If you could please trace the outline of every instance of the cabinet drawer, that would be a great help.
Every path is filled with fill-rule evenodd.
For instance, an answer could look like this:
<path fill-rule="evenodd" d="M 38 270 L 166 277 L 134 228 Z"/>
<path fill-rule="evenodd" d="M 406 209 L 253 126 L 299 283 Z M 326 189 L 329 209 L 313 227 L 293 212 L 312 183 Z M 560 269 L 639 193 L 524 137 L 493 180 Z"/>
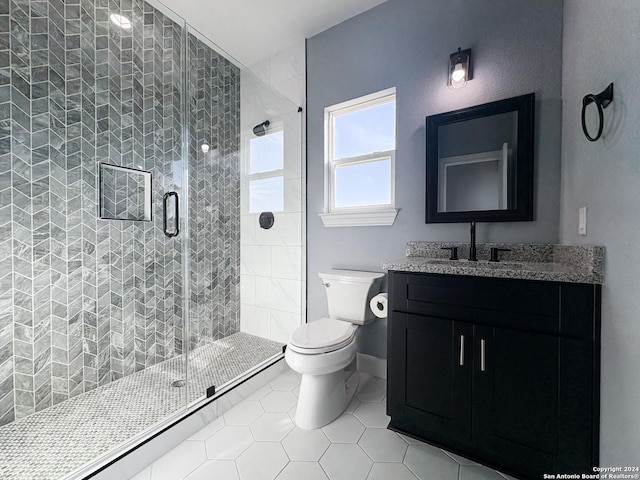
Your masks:
<path fill-rule="evenodd" d="M 391 278 L 392 308 L 403 311 L 497 326 L 509 327 L 554 334 L 560 332 L 560 284 L 507 279 L 406 273 L 394 272 Z"/>

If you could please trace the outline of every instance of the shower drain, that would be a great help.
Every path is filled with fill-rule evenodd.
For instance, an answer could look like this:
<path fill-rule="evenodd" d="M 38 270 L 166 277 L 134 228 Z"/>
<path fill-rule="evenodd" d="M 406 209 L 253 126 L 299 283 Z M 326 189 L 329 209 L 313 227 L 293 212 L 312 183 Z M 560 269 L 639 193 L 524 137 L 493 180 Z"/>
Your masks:
<path fill-rule="evenodd" d="M 185 384 L 186 383 L 185 380 L 181 379 L 180 380 L 176 380 L 171 383 L 171 386 L 174 387 L 183 387 Z"/>

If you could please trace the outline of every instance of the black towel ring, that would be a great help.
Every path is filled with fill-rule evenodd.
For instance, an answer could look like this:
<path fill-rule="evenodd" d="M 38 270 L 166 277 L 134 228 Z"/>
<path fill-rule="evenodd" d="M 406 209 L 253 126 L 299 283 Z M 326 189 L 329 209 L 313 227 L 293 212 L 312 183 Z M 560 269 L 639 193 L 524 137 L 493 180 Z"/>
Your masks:
<path fill-rule="evenodd" d="M 583 132 L 588 140 L 594 142 L 598 140 L 602 134 L 604 125 L 604 116 L 603 109 L 607 107 L 613 100 L 613 83 L 610 83 L 608 87 L 602 92 L 596 95 L 594 94 L 588 94 L 583 99 L 582 116 L 581 116 Z M 599 122 L 598 127 L 598 131 L 595 137 L 592 137 L 588 131 L 586 124 L 586 107 L 594 102 L 598 110 Z"/>

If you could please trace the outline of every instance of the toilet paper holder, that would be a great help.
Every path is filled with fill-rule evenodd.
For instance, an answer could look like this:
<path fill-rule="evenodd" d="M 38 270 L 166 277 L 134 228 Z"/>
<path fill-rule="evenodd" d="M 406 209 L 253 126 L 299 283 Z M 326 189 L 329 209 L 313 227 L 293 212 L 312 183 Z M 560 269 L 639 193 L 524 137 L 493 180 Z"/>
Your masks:
<path fill-rule="evenodd" d="M 371 298 L 369 303 L 369 307 L 375 316 L 379 318 L 383 318 L 387 317 L 388 311 L 388 300 L 387 293 L 380 293 Z"/>

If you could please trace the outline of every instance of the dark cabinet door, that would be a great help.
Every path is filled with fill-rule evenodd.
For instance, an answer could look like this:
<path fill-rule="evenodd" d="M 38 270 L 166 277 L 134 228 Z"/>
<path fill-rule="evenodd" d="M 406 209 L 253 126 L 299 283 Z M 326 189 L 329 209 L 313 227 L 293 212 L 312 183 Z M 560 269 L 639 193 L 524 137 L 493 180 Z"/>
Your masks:
<path fill-rule="evenodd" d="M 555 466 L 558 453 L 559 379 L 560 339 L 556 336 L 474 325 L 475 367 L 473 385 L 473 435 L 474 443 L 497 458 L 501 458 L 507 468 L 517 471 L 536 472 L 541 479 L 543 473 L 548 473 L 550 467 Z"/>
<path fill-rule="evenodd" d="M 468 442 L 471 437 L 471 382 L 473 355 L 473 328 L 470 324 L 432 317 L 394 312 L 390 335 L 390 344 L 388 409 L 392 420 L 392 427 L 418 436 L 431 438 L 435 440 Z"/>
<path fill-rule="evenodd" d="M 592 467 L 598 465 L 599 451 L 600 286 L 573 284 L 391 272 L 389 285 L 390 313 L 388 328 L 388 413 L 391 417 L 390 428 L 407 433 L 524 479 L 537 479 L 552 472 L 592 473 Z"/>

